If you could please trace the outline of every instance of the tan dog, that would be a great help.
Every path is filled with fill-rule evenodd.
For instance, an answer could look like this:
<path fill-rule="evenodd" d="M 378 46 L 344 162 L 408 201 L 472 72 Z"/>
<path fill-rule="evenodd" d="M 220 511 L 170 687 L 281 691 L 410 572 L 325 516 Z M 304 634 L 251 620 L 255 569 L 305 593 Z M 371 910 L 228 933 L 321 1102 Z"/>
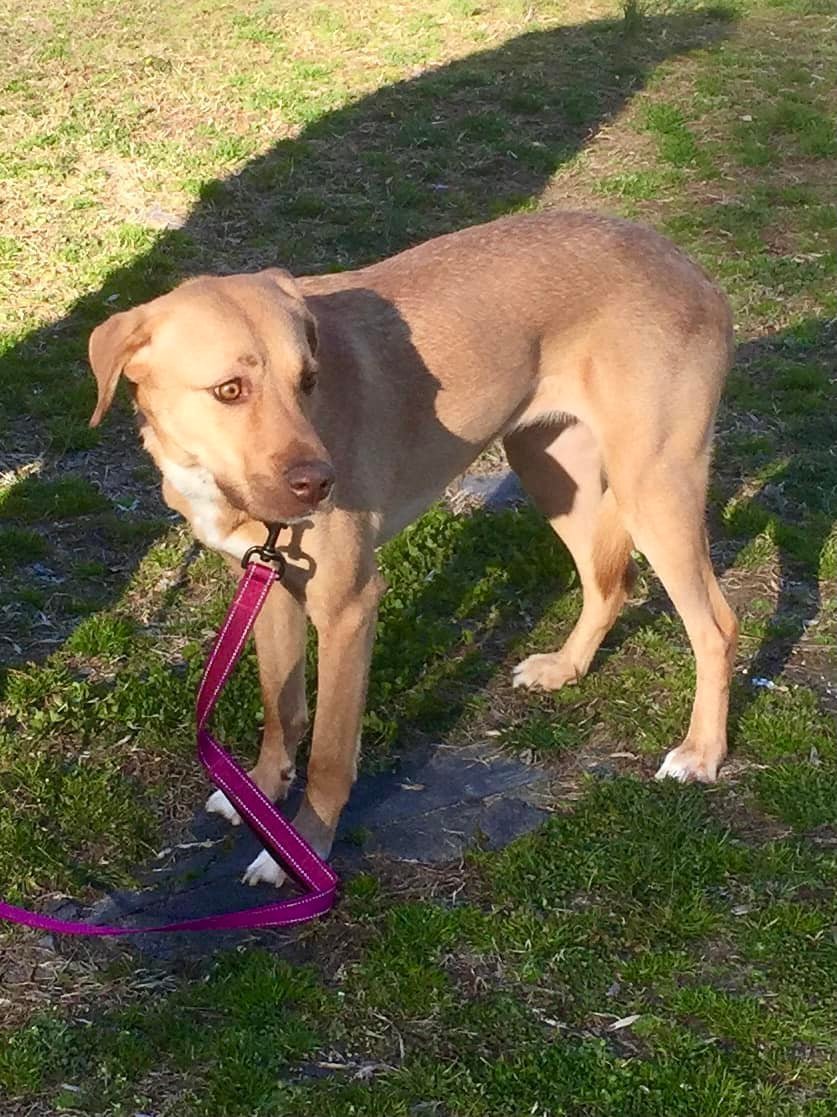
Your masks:
<path fill-rule="evenodd" d="M 325 856 L 353 784 L 378 601 L 383 589 L 374 549 L 425 510 L 492 440 L 501 435 L 511 464 L 574 558 L 584 591 L 582 615 L 561 650 L 528 657 L 514 670 L 514 685 L 555 689 L 582 677 L 626 598 L 634 544 L 649 558 L 683 620 L 697 660 L 697 687 L 688 735 L 666 758 L 658 774 L 711 782 L 725 754 L 728 693 L 738 625 L 712 574 L 703 520 L 714 416 L 732 352 L 731 316 L 722 294 L 676 247 L 652 231 L 613 218 L 553 211 L 501 220 L 436 239 L 364 270 L 295 280 L 282 270 L 189 281 L 163 297 L 109 319 L 91 335 L 90 358 L 100 391 L 93 424 L 107 411 L 122 372 L 132 382 L 146 447 L 162 471 L 164 499 L 189 520 L 197 537 L 236 563 L 248 546 L 265 541 L 265 523 L 293 524 L 287 581 L 273 591 L 255 630 L 265 715 L 263 744 L 252 776 L 271 799 L 285 795 L 294 776 L 294 757 L 308 722 L 304 685 L 306 613 L 318 631 L 318 695 L 306 794 L 296 820 L 301 832 Z M 284 880 L 279 868 L 265 852 L 247 869 L 249 882 Z M 206 806 L 238 821 L 222 793 L 215 793 Z"/>

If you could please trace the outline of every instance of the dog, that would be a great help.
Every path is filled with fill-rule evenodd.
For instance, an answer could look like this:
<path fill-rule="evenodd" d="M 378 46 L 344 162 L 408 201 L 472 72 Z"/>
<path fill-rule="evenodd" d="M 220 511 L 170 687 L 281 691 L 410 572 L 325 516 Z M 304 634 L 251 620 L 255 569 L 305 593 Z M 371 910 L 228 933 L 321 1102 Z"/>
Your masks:
<path fill-rule="evenodd" d="M 560 650 L 529 656 L 514 669 L 513 685 L 554 690 L 582 678 L 626 599 L 634 577 L 633 549 L 646 555 L 682 619 L 696 659 L 696 688 L 688 734 L 664 759 L 658 776 L 712 782 L 725 755 L 729 691 L 738 624 L 713 575 L 705 526 L 705 505 L 715 415 L 734 348 L 728 302 L 709 278 L 674 245 L 647 227 L 602 215 L 549 211 L 510 217 L 445 235 L 360 270 L 295 279 L 284 269 L 189 280 L 147 304 L 113 315 L 92 332 L 88 353 L 99 391 L 91 426 L 107 413 L 121 374 L 130 382 L 145 447 L 161 470 L 163 499 L 189 521 L 195 536 L 237 568 L 246 549 L 265 540 L 265 524 L 289 525 L 286 580 L 274 588 L 254 629 L 265 718 L 262 745 L 251 777 L 272 801 L 286 795 L 295 776 L 295 754 L 308 726 L 304 671 L 307 617 L 318 633 L 318 694 L 306 790 L 294 823 L 321 856 L 327 856 L 356 772 L 377 605 L 385 587 L 376 565 L 375 549 L 422 513 L 498 437 L 524 487 L 573 556 L 584 594 L 580 618 Z M 265 851 L 247 868 L 246 881 L 282 884 L 285 874 Z M 225 795 L 216 791 L 206 808 L 239 822 Z"/>

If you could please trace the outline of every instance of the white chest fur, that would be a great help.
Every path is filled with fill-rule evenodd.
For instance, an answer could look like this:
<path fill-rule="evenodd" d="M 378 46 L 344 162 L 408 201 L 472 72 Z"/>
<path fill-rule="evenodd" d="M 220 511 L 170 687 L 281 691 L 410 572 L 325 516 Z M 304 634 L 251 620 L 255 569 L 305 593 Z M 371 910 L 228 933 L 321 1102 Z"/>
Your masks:
<path fill-rule="evenodd" d="M 166 480 L 189 505 L 189 519 L 196 537 L 208 547 L 240 557 L 243 551 L 235 537 L 226 502 L 210 471 L 201 466 L 184 466 L 162 456 L 158 464 Z"/>

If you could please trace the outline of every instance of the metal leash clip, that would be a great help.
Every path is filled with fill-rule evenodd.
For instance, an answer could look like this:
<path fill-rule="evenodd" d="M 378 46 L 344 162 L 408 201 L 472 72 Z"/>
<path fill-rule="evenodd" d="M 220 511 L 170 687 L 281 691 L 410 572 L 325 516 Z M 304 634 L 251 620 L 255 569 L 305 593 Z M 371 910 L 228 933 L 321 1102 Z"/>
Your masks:
<path fill-rule="evenodd" d="M 257 558 L 266 564 L 274 566 L 277 580 L 281 580 L 284 575 L 287 565 L 284 557 L 277 547 L 278 536 L 286 525 L 282 524 L 273 524 L 268 526 L 268 533 L 266 541 L 263 545 L 257 545 L 250 548 L 246 551 L 241 561 L 242 568 L 246 569 L 249 564 Z"/>

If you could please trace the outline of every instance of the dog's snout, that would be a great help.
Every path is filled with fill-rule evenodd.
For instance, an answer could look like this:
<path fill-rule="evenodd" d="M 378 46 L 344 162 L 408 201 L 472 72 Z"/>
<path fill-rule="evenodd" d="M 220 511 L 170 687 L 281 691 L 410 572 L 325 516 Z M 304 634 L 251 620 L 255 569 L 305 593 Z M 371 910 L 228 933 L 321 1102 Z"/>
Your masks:
<path fill-rule="evenodd" d="M 302 503 L 312 508 L 316 506 L 327 498 L 333 488 L 335 476 L 333 467 L 325 461 L 308 461 L 292 465 L 285 472 L 285 479 L 293 495 Z"/>

